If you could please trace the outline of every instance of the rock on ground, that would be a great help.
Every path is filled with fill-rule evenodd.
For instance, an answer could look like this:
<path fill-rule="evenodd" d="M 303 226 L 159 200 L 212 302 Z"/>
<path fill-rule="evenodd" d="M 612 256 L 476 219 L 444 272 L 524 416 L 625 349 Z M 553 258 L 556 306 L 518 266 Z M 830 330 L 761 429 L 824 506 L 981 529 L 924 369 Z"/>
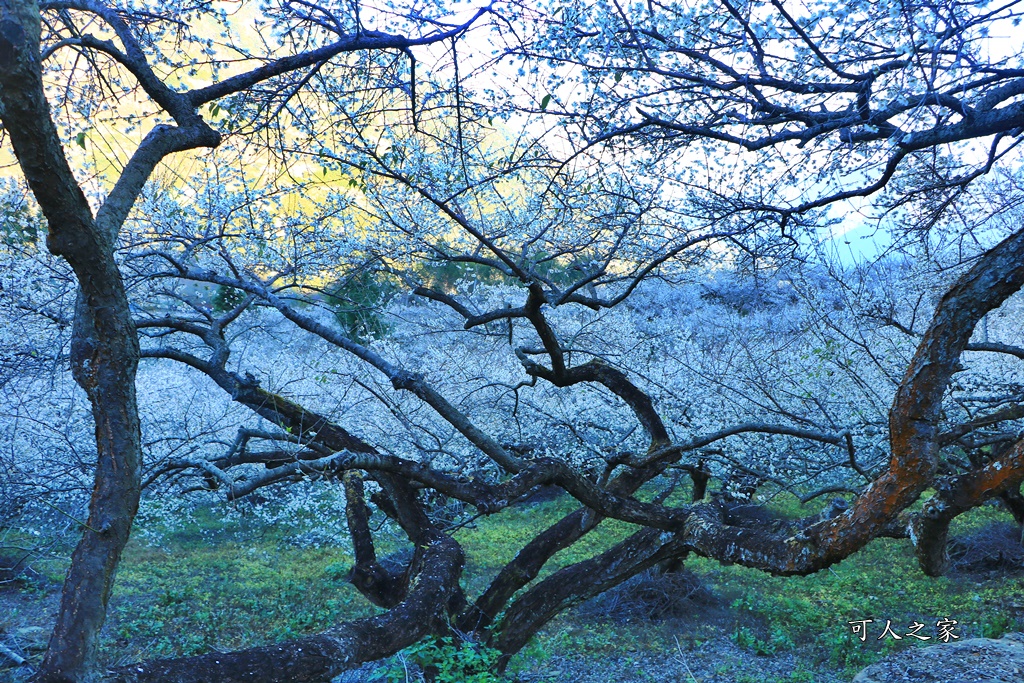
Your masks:
<path fill-rule="evenodd" d="M 861 671 L 854 679 L 853 683 L 1021 683 L 1024 679 L 1024 633 L 1010 633 L 1000 639 L 978 638 L 911 649 L 893 655 Z"/>

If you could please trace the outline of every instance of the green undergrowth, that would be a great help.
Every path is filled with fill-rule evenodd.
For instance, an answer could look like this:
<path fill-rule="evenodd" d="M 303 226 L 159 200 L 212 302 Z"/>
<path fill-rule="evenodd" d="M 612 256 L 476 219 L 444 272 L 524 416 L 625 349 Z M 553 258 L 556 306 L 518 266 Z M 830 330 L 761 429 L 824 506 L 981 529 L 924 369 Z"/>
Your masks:
<path fill-rule="evenodd" d="M 757 570 L 694 556 L 685 562 L 714 597 L 719 609 L 706 610 L 701 618 L 672 619 L 657 623 L 582 623 L 569 614 L 557 619 L 518 660 L 538 659 L 553 653 L 580 653 L 595 657 L 620 655 L 624 652 L 665 652 L 681 645 L 693 648 L 723 636 L 755 656 L 795 655 L 794 682 L 815 668 L 826 667 L 846 677 L 887 654 L 910 647 L 942 644 L 940 622 L 957 621 L 944 629 L 960 638 L 999 637 L 1009 631 L 1024 631 L 1024 602 L 1017 598 L 1024 587 L 1024 577 L 1003 574 L 965 575 L 954 572 L 939 578 L 927 577 L 920 571 L 908 540 L 881 538 L 837 565 L 807 577 L 775 577 Z M 950 531 L 954 537 L 977 532 L 996 522 L 1009 522 L 1009 514 L 985 505 L 957 518 Z M 791 494 L 773 495 L 769 505 L 778 515 L 795 518 L 815 514 L 828 502 L 823 500 L 804 506 Z M 591 536 L 592 549 L 610 546 L 631 531 L 630 525 L 602 525 Z M 867 621 L 864 641 L 854 631 L 854 622 Z M 560 559 L 576 561 L 586 554 L 577 557 L 564 553 Z M 883 633 L 887 624 L 900 640 Z M 927 641 L 906 635 L 912 631 Z"/>
<path fill-rule="evenodd" d="M 939 620 L 957 620 L 953 633 L 961 637 L 998 636 L 1012 624 L 995 616 L 1007 614 L 1010 592 L 1024 586 L 1021 581 L 995 580 L 980 585 L 963 579 L 945 577 L 934 579 L 923 576 L 917 568 L 906 541 L 879 539 L 855 556 L 825 571 L 806 577 L 773 577 L 749 568 L 721 565 L 701 558 L 687 563 L 735 611 L 735 624 L 730 635 L 736 643 L 764 656 L 794 648 L 798 644 L 813 644 L 821 661 L 838 668 L 855 668 L 868 664 L 887 652 L 910 646 L 939 643 Z M 916 635 L 931 637 L 929 641 L 920 641 L 906 635 L 914 623 L 925 624 Z M 853 623 L 865 620 L 867 631 L 865 641 L 855 635 Z M 900 640 L 883 634 L 887 621 Z"/>
<path fill-rule="evenodd" d="M 913 622 L 921 623 L 929 645 L 937 642 L 936 621 L 957 620 L 954 633 L 962 638 L 981 636 L 997 637 L 1008 631 L 1024 630 L 1023 578 L 1005 575 L 926 577 L 918 570 L 907 540 L 878 539 L 847 560 L 809 577 L 774 577 L 755 570 L 691 556 L 685 564 L 706 590 L 710 602 L 681 617 L 619 621 L 567 613 L 556 619 L 513 661 L 512 670 L 542 671 L 547 661 L 559 657 L 619 658 L 692 649 L 725 638 L 751 657 L 796 656 L 795 682 L 817 666 L 848 674 L 890 652 L 920 643 L 905 635 Z M 339 505 L 335 517 L 268 525 L 253 515 L 198 509 L 190 519 L 171 528 L 140 529 L 124 554 L 105 632 L 107 650 L 115 661 L 184 655 L 263 644 L 321 631 L 338 622 L 377 613 L 345 580 L 353 559 L 345 546 L 304 543 L 311 524 L 335 524 L 344 529 L 343 509 Z M 493 577 L 535 535 L 575 508 L 573 501 L 565 496 L 551 501 L 519 506 L 489 518 L 482 518 L 455 533 L 467 554 L 464 588 L 473 601 Z M 629 524 L 607 520 L 581 542 L 559 553 L 539 578 L 605 550 L 637 529 Z M 982 507 L 956 520 L 953 534 L 969 534 L 1010 516 L 992 507 Z M 793 496 L 779 495 L 769 501 L 774 512 L 793 517 L 815 513 L 815 505 L 802 506 Z M 381 556 L 401 547 L 400 535 L 378 519 Z M 439 644 L 434 649 L 457 664 L 464 655 L 455 644 Z M 871 619 L 864 642 L 853 634 L 850 622 Z M 878 639 L 887 620 L 902 640 Z M 435 650 L 425 647 L 412 654 L 422 659 Z"/>
<path fill-rule="evenodd" d="M 132 541 L 127 549 L 119 572 L 107 630 L 108 644 L 124 656 L 136 658 L 195 654 L 213 649 L 226 650 L 287 639 L 324 630 L 339 622 L 377 612 L 344 580 L 353 560 L 344 548 L 329 547 L 311 548 L 289 543 L 290 531 L 275 527 L 263 528 L 252 519 L 219 520 L 209 511 L 199 510 L 190 524 L 160 534 L 160 544 Z"/>
<path fill-rule="evenodd" d="M 493 517 L 480 520 L 471 527 L 459 530 L 455 536 L 464 549 L 467 558 L 466 587 L 469 592 L 482 591 L 504 566 L 513 559 L 522 548 L 540 533 L 577 508 L 575 501 L 566 495 L 555 500 L 513 508 Z M 612 546 L 637 530 L 636 526 L 616 520 L 603 520 L 596 529 L 571 546 L 557 553 L 537 578 L 543 579 L 559 568 L 588 559 Z"/>

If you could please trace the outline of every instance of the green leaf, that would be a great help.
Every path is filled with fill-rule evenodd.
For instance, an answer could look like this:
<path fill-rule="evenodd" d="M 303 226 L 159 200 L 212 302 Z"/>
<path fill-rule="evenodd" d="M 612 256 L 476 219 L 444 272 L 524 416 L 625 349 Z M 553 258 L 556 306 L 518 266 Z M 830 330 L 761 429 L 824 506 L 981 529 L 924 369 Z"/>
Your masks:
<path fill-rule="evenodd" d="M 215 117 L 216 116 L 220 113 L 221 109 L 221 107 L 217 104 L 215 103 L 211 105 L 211 115 Z"/>
<path fill-rule="evenodd" d="M 614 79 L 616 83 L 622 82 L 621 81 L 623 77 L 623 72 L 618 70 L 615 74 Z"/>
<path fill-rule="evenodd" d="M 541 101 L 540 107 L 541 111 L 547 110 L 546 109 L 551 100 L 551 95 L 547 93 Z"/>
<path fill-rule="evenodd" d="M 75 140 L 78 145 L 84 149 L 86 146 L 86 134 L 83 130 L 83 132 L 79 132 L 76 136 Z"/>

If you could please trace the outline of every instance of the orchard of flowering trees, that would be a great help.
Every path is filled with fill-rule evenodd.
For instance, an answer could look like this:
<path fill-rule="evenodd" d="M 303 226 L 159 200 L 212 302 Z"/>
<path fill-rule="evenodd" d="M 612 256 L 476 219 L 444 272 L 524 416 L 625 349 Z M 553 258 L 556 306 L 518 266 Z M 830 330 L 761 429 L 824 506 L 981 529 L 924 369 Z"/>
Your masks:
<path fill-rule="evenodd" d="M 1018 25 L 1024 3 L 860 1 L 496 2 L 480 7 L 424 2 L 169 3 L 0 0 L 0 71 L 2 276 L 0 527 L 14 527 L 47 509 L 82 510 L 83 523 L 38 681 L 321 681 L 430 637 L 456 633 L 512 656 L 554 616 L 656 565 L 669 571 L 693 554 L 781 575 L 806 575 L 838 563 L 880 536 L 905 538 L 925 574 L 945 572 L 948 525 L 963 512 L 997 499 L 1024 524 L 1024 385 L 1019 290 L 1024 283 L 1024 231 L 1019 146 L 1024 129 L 1024 66 Z M 270 646 L 102 669 L 98 643 L 117 567 L 137 514 L 168 500 L 288 500 L 309 489 L 337 491 L 355 561 L 349 580 L 382 613 Z M 468 593 L 454 527 L 474 516 L 499 516 L 544 486 L 560 488 L 579 506 L 525 544 L 480 593 Z M 558 552 L 575 545 L 607 518 L 630 522 L 634 532 L 612 547 L 539 578 Z M 750 503 L 771 490 L 829 502 L 825 511 L 794 520 L 773 518 Z M 836 259 L 828 238 L 854 228 L 886 236 L 879 258 Z M 399 527 L 413 549 L 400 565 L 379 556 L 375 518 Z"/>

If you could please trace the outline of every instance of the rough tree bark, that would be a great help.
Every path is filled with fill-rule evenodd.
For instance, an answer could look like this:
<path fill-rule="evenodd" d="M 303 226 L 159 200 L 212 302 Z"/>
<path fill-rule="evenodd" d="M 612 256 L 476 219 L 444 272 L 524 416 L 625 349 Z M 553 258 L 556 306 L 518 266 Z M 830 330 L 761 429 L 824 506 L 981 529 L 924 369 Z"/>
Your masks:
<path fill-rule="evenodd" d="M 75 271 L 79 286 L 72 341 L 72 367 L 75 380 L 88 394 L 96 427 L 97 468 L 88 519 L 64 583 L 61 607 L 38 680 L 52 682 L 88 680 L 96 654 L 99 631 L 103 623 L 115 572 L 138 508 L 140 488 L 140 429 L 136 406 L 135 375 L 139 357 L 139 347 L 124 288 L 113 253 L 113 236 L 101 230 L 69 167 L 43 92 L 39 51 L 40 25 L 39 7 L 33 2 L 2 0 L 0 10 L 0 116 L 23 171 L 48 221 L 47 245 L 51 252 L 66 259 Z"/>

